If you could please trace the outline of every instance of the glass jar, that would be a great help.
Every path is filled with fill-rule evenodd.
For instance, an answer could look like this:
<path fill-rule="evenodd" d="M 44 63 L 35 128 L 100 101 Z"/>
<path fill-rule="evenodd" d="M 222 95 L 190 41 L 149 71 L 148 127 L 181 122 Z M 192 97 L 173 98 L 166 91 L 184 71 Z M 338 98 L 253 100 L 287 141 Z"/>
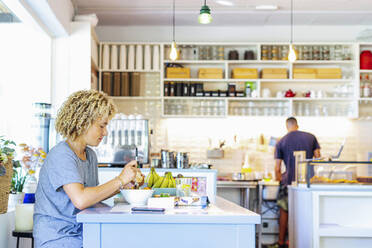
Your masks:
<path fill-rule="evenodd" d="M 288 58 L 288 46 L 282 46 L 281 53 L 281 59 L 283 60 L 287 60 Z"/>
<path fill-rule="evenodd" d="M 309 52 L 308 46 L 303 46 L 303 52 L 302 50 L 303 60 L 309 60 L 310 57 Z"/>
<path fill-rule="evenodd" d="M 320 47 L 318 46 L 313 46 L 313 60 L 320 60 Z"/>
<path fill-rule="evenodd" d="M 342 46 L 340 45 L 336 45 L 334 49 L 334 60 L 341 60 L 343 59 L 343 55 Z"/>
<path fill-rule="evenodd" d="M 343 46 L 343 60 L 349 60 L 353 59 L 350 57 L 352 57 L 351 50 L 350 46 Z"/>
<path fill-rule="evenodd" d="M 322 49 L 322 59 L 325 60 L 330 60 L 330 47 L 328 46 L 323 46 Z"/>
<path fill-rule="evenodd" d="M 261 48 L 261 60 L 268 60 L 268 46 L 264 45 L 262 45 Z"/>
<path fill-rule="evenodd" d="M 272 60 L 278 60 L 278 46 L 275 46 L 275 45 L 271 47 L 271 52 Z"/>

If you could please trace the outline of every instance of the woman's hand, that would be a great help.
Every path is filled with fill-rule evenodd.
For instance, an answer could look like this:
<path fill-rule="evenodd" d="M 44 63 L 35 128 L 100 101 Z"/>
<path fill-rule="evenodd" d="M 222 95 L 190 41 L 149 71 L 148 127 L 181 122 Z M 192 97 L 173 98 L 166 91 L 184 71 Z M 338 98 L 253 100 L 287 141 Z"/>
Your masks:
<path fill-rule="evenodd" d="M 120 180 L 122 181 L 124 185 L 126 185 L 132 181 L 134 181 L 136 176 L 136 174 L 139 170 L 137 167 L 137 162 L 134 160 L 126 164 L 122 171 L 121 172 L 119 176 Z"/>

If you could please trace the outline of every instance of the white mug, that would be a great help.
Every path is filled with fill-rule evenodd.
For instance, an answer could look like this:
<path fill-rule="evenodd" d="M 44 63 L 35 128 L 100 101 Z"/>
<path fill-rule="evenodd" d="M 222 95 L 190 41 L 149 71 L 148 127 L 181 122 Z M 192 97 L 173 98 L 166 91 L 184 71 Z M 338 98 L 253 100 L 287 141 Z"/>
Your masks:
<path fill-rule="evenodd" d="M 283 91 L 279 91 L 276 93 L 276 97 L 279 98 L 283 98 L 284 96 L 284 95 Z"/>
<path fill-rule="evenodd" d="M 317 96 L 316 91 L 315 90 L 311 90 L 310 93 L 310 97 L 312 98 L 316 98 Z"/>
<path fill-rule="evenodd" d="M 264 98 L 268 98 L 271 97 L 271 93 L 270 89 L 266 88 L 263 88 L 262 91 L 262 95 Z"/>

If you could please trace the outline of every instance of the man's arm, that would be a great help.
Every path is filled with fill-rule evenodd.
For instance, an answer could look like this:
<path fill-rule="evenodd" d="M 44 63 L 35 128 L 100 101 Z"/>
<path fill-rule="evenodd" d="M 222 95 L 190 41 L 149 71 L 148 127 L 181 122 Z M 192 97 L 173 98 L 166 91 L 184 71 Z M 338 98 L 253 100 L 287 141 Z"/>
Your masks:
<path fill-rule="evenodd" d="M 281 167 L 282 159 L 276 159 L 275 162 L 275 176 L 277 181 L 281 181 Z"/>

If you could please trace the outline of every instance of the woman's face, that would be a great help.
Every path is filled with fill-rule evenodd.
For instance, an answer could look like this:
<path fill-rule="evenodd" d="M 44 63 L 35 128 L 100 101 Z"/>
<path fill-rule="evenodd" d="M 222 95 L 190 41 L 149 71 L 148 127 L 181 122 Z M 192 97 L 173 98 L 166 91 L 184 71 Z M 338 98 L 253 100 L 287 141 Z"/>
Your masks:
<path fill-rule="evenodd" d="M 104 136 L 108 135 L 107 131 L 107 127 L 109 119 L 106 116 L 105 118 L 97 119 L 99 120 L 95 121 L 87 131 L 84 138 L 87 145 L 92 146 L 98 146 L 102 140 Z"/>

